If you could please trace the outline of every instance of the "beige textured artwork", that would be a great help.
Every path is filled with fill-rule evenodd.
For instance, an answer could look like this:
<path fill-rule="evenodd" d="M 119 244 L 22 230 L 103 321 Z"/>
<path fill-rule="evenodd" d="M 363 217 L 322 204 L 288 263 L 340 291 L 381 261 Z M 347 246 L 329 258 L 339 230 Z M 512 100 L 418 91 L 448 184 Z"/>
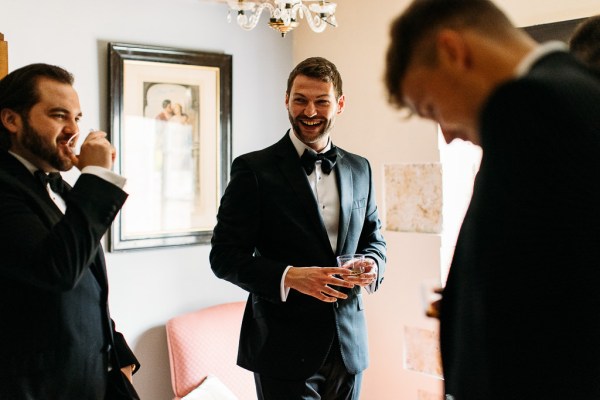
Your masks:
<path fill-rule="evenodd" d="M 405 326 L 404 331 L 405 338 L 404 359 L 404 365 L 405 369 L 442 378 L 442 370 L 439 345 L 439 334 L 434 331 L 425 329 Z"/>
<path fill-rule="evenodd" d="M 442 229 L 442 167 L 440 163 L 427 163 L 425 164 L 397 164 L 385 166 L 385 191 L 386 229 L 394 231 L 432 233 L 440 233 Z"/>

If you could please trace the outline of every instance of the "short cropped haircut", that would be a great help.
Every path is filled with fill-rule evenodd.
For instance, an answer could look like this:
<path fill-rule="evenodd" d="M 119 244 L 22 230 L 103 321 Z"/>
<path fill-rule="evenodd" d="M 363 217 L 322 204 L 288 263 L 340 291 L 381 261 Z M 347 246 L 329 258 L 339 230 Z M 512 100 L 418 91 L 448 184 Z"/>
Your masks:
<path fill-rule="evenodd" d="M 40 63 L 25 66 L 15 70 L 0 80 L 0 110 L 6 109 L 10 109 L 16 112 L 24 118 L 28 117 L 29 112 L 34 105 L 40 101 L 40 94 L 38 91 L 38 82 L 40 78 L 46 78 L 61 83 L 73 85 L 74 79 L 72 74 L 64 69 L 58 66 Z M 8 130 L 0 122 L 0 147 L 7 148 L 10 146 L 10 138 Z"/>
<path fill-rule="evenodd" d="M 336 67 L 333 63 L 326 59 L 321 57 L 311 57 L 299 63 L 291 72 L 288 79 L 286 92 L 289 96 L 295 78 L 299 75 L 303 75 L 312 78 L 318 79 L 324 82 L 329 82 L 333 83 L 336 100 L 340 98 L 343 95 L 342 82 L 341 76 Z"/>
<path fill-rule="evenodd" d="M 457 29 L 466 28 L 474 29 L 494 35 L 501 35 L 514 27 L 506 15 L 489 0 L 414 0 L 404 12 L 393 21 L 390 31 L 390 37 L 391 41 L 387 51 L 386 68 L 384 75 L 384 80 L 387 91 L 389 103 L 398 108 L 405 107 L 401 84 L 411 63 L 417 60 L 425 65 L 434 66 L 437 62 L 437 53 L 433 39 L 428 44 L 426 39 L 432 39 L 439 30 L 445 28 Z"/>
<path fill-rule="evenodd" d="M 569 44 L 571 51 L 578 59 L 591 68 L 600 71 L 600 15 L 588 18 L 579 24 L 575 29 L 570 39 Z"/>

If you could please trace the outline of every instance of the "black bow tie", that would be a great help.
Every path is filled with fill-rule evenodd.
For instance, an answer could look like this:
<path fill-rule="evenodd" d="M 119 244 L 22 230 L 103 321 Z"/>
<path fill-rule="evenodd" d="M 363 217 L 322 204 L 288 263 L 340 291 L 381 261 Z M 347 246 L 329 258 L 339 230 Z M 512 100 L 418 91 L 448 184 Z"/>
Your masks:
<path fill-rule="evenodd" d="M 44 188 L 49 184 L 53 192 L 63 195 L 66 189 L 65 184 L 60 173 L 58 172 L 52 172 L 47 174 L 41 170 L 37 170 L 34 174 L 37 179 L 41 182 Z"/>
<path fill-rule="evenodd" d="M 306 149 L 305 150 L 301 157 L 302 166 L 305 170 L 307 175 L 310 175 L 313 171 L 315 167 L 315 162 L 321 160 L 321 169 L 325 174 L 329 174 L 333 168 L 336 162 L 337 154 L 337 149 L 333 145 L 330 150 L 325 153 L 317 153 L 313 151 Z"/>

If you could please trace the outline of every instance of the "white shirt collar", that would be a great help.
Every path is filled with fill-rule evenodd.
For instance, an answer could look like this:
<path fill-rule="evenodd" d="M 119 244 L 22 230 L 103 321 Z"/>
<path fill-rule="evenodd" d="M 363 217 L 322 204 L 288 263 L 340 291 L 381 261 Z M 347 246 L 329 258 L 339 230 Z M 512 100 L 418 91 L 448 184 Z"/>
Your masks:
<path fill-rule="evenodd" d="M 549 41 L 536 47 L 525 56 L 520 62 L 517 66 L 515 70 L 515 78 L 519 78 L 527 74 L 535 63 L 540 59 L 546 55 L 553 52 L 562 51 L 568 51 L 568 47 L 565 43 L 558 41 Z"/>
<path fill-rule="evenodd" d="M 302 142 L 296 136 L 293 131 L 293 129 L 289 129 L 289 135 L 292 142 L 299 156 L 300 158 L 306 149 L 310 149 L 308 150 L 315 151 Z M 320 152 L 318 153 L 323 153 L 331 149 L 332 146 L 331 139 L 329 136 L 328 141 L 328 142 L 324 149 Z"/>

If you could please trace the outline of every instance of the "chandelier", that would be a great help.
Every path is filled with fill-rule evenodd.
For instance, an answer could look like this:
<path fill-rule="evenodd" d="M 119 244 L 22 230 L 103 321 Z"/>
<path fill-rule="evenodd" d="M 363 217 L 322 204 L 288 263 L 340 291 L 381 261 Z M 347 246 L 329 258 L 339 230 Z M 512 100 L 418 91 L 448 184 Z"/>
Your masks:
<path fill-rule="evenodd" d="M 328 25 L 337 27 L 335 16 L 336 3 L 322 0 L 227 0 L 229 8 L 227 19 L 230 23 L 232 19 L 231 13 L 237 14 L 236 20 L 238 25 L 245 30 L 250 30 L 255 28 L 259 20 L 263 10 L 267 9 L 270 13 L 269 26 L 281 33 L 282 37 L 299 25 L 299 19 L 307 18 L 306 19 L 311 29 L 316 32 L 323 32 Z"/>

